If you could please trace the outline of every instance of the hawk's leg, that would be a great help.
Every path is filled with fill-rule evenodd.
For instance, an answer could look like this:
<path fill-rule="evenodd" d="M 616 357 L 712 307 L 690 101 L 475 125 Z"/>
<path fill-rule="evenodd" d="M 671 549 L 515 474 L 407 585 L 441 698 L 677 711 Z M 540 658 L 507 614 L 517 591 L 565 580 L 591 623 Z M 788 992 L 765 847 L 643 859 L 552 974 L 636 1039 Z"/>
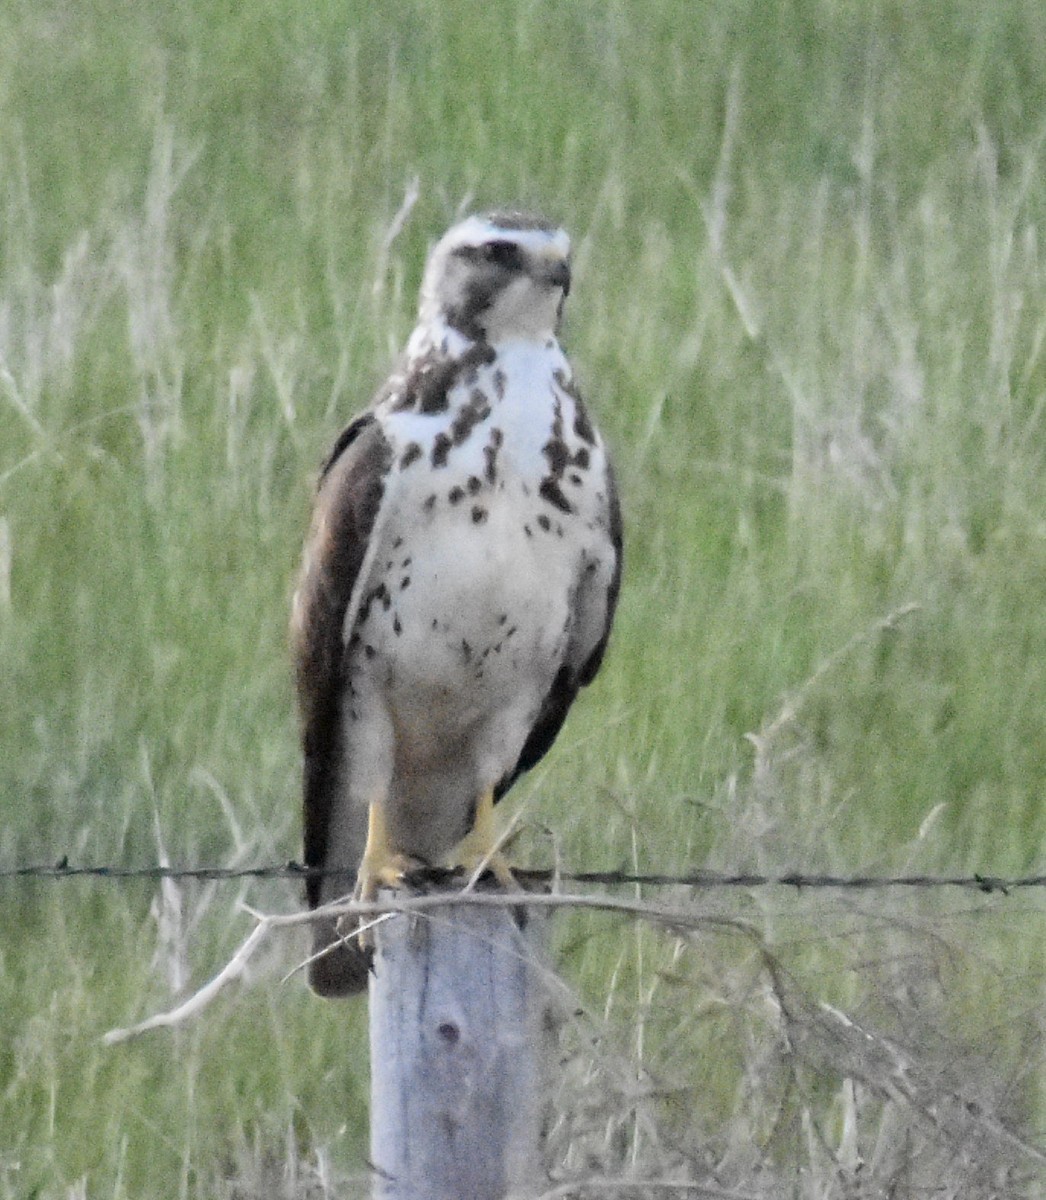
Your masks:
<path fill-rule="evenodd" d="M 494 812 L 494 795 L 491 787 L 482 794 L 477 805 L 473 826 L 454 853 L 455 863 L 473 872 L 484 864 L 493 874 L 502 887 L 514 891 L 520 890 L 504 855 L 497 848 L 498 838 Z"/>
<path fill-rule="evenodd" d="M 383 806 L 380 800 L 373 800 L 369 806 L 367 839 L 357 876 L 353 899 L 364 902 L 372 902 L 382 887 L 395 888 L 401 886 L 407 873 L 424 865 L 414 859 L 394 850 L 390 841 Z M 369 930 L 363 930 L 359 935 L 359 942 L 363 948 L 371 948 L 373 943 Z"/>

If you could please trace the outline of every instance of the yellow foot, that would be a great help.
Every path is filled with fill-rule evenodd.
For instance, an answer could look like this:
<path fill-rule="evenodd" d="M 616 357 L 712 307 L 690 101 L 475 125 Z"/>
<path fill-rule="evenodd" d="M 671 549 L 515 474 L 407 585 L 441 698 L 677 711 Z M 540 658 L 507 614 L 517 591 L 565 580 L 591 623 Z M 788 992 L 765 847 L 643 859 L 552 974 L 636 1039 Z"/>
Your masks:
<path fill-rule="evenodd" d="M 403 884 L 405 876 L 424 865 L 417 860 L 393 850 L 389 840 L 381 802 L 374 802 L 369 807 L 367 841 L 361 861 L 353 894 L 354 901 L 373 902 L 381 888 L 397 888 Z M 370 929 L 362 929 L 358 935 L 358 943 L 363 950 L 373 949 L 373 937 Z"/>
<path fill-rule="evenodd" d="M 352 899 L 367 902 L 373 901 L 381 888 L 399 888 L 411 872 L 423 869 L 425 864 L 418 860 L 404 854 L 393 854 L 378 863 L 369 862 L 364 858 L 359 870 Z"/>
<path fill-rule="evenodd" d="M 481 797 L 477 805 L 473 827 L 456 849 L 453 858 L 454 863 L 473 873 L 481 870 L 490 870 L 500 885 L 510 891 L 521 891 L 506 858 L 498 848 L 498 837 L 493 811 L 494 803 L 492 790 L 488 790 Z"/>

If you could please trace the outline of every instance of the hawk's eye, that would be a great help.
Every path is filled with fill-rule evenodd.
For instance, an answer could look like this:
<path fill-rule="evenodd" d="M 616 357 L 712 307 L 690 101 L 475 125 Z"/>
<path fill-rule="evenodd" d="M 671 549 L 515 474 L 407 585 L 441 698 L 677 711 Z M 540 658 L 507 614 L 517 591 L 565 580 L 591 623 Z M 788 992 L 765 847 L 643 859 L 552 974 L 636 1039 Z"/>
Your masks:
<path fill-rule="evenodd" d="M 521 257 L 518 245 L 510 241 L 500 240 L 485 243 L 482 249 L 483 258 L 487 261 L 508 269 L 518 269 L 521 262 Z"/>

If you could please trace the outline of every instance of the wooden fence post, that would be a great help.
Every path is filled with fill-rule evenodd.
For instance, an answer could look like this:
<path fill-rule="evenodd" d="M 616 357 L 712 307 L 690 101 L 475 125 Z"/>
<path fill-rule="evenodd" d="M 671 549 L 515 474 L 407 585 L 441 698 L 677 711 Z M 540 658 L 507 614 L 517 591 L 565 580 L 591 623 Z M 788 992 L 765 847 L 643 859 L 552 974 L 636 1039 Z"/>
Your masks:
<path fill-rule="evenodd" d="M 538 1195 L 544 1189 L 540 1168 L 541 1131 L 546 1101 L 547 1028 L 545 1015 L 549 999 L 543 949 L 548 922 L 546 913 L 502 907 L 481 907 L 464 903 L 419 914 L 398 914 L 375 927 L 376 956 L 370 984 L 371 1100 L 371 1159 L 375 1200 L 497 1200 Z"/>

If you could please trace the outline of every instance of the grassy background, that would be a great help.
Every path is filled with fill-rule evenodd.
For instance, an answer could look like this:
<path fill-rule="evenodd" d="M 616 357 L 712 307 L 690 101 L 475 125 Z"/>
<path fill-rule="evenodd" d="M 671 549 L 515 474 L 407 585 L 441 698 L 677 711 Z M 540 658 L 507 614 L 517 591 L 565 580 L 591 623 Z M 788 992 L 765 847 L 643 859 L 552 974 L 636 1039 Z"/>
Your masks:
<path fill-rule="evenodd" d="M 425 248 L 461 209 L 517 201 L 560 217 L 575 236 L 577 277 L 565 338 L 618 461 L 627 518 L 628 567 L 612 654 L 546 762 L 515 790 L 531 829 L 525 859 L 569 865 L 1019 873 L 1045 870 L 1046 698 L 1046 266 L 1043 259 L 1046 9 L 1030 0 L 919 6 L 896 0 L 778 0 L 707 5 L 515 2 L 52 4 L 5 0 L 0 28 L 0 862 L 249 863 L 298 855 L 297 756 L 284 627 L 315 467 L 339 425 L 366 402 L 409 330 Z M 1035 1159 L 967 1126 L 948 1089 L 967 1089 L 990 1117 L 1043 1145 L 1043 904 L 1032 896 L 815 898 L 753 894 L 699 898 L 709 911 L 755 919 L 788 985 L 749 946 L 712 937 L 696 946 L 600 920 L 562 921 L 560 964 L 594 1015 L 564 1074 L 557 1166 L 695 1172 L 764 1195 L 850 1196 L 864 1178 L 953 1195 L 1037 1195 Z M 103 1049 L 100 1034 L 165 1006 L 212 973 L 251 926 L 236 902 L 289 910 L 293 886 L 52 883 L 0 880 L 0 1197 L 349 1195 L 364 1158 L 367 1066 L 363 1006 L 322 1004 L 282 977 L 302 946 L 275 945 L 242 993 L 176 1034 Z M 814 998 L 859 1012 L 917 1055 L 923 1075 L 903 1117 L 880 1068 L 825 1029 Z"/>

